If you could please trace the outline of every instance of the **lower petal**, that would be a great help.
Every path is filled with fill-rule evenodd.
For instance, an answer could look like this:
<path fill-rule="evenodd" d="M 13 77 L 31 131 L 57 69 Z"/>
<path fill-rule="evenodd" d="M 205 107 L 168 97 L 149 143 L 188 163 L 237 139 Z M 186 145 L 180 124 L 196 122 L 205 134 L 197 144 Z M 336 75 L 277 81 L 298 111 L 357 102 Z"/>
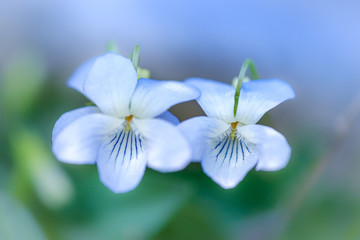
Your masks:
<path fill-rule="evenodd" d="M 259 125 L 249 125 L 239 128 L 239 130 L 244 136 L 249 141 L 255 144 L 258 151 L 258 155 L 259 161 L 256 167 L 256 170 L 275 171 L 284 168 L 287 164 L 290 158 L 291 153 L 291 149 L 284 136 L 270 127 Z"/>
<path fill-rule="evenodd" d="M 206 149 L 208 144 L 208 139 L 218 135 L 225 131 L 229 128 L 229 124 L 227 124 L 223 121 L 207 117 L 202 116 L 198 117 L 195 117 L 187 120 L 179 124 L 178 128 L 186 138 L 190 145 L 192 149 L 192 157 L 193 161 L 199 161 L 201 160 Z"/>
<path fill-rule="evenodd" d="M 61 130 L 54 135 L 52 149 L 57 159 L 63 162 L 75 164 L 91 164 L 95 163 L 98 150 L 102 142 L 103 137 L 118 125 L 121 123 L 119 119 L 106 115 L 98 113 L 93 113 L 81 117 L 68 124 L 64 124 L 60 129 Z"/>
<path fill-rule="evenodd" d="M 88 106 L 80 108 L 79 108 L 65 113 L 57 120 L 53 129 L 52 136 L 53 141 L 54 139 L 63 129 L 74 121 L 80 118 L 89 114 L 96 113 L 100 113 L 100 111 L 97 107 L 93 106 Z"/>
<path fill-rule="evenodd" d="M 106 137 L 104 142 L 100 148 L 97 163 L 99 175 L 102 182 L 115 193 L 120 193 L 127 192 L 135 188 L 140 182 L 144 174 L 146 165 L 146 160 L 144 152 L 144 140 L 142 136 L 132 129 L 126 130 L 126 128 L 121 128 L 106 136 Z"/>
<path fill-rule="evenodd" d="M 257 163 L 257 154 L 255 146 L 241 136 L 233 136 L 224 134 L 224 135 L 209 141 L 208 147 L 201 162 L 204 172 L 223 188 L 227 189 L 235 187 Z"/>
<path fill-rule="evenodd" d="M 147 158 L 148 158 L 148 166 L 156 170 L 163 172 L 169 172 L 182 170 L 188 165 L 191 160 L 191 152 L 190 147 L 185 138 L 175 126 L 161 119 L 154 119 L 146 120 L 134 119 L 134 123 L 144 137 L 146 141 L 145 145 Z"/>

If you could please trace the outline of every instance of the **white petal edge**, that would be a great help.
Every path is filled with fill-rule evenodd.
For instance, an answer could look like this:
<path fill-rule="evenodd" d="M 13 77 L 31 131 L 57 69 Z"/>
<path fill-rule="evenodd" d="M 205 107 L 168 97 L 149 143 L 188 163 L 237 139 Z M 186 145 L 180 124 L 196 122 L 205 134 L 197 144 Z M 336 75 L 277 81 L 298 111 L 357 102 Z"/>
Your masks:
<path fill-rule="evenodd" d="M 185 138 L 175 126 L 161 119 L 137 119 L 133 119 L 135 126 L 144 137 L 145 141 L 144 145 L 147 156 L 149 167 L 161 172 L 170 172 L 182 170 L 191 162 L 191 150 L 189 145 Z"/>
<path fill-rule="evenodd" d="M 229 128 L 226 134 L 221 134 L 220 136 L 210 139 L 207 149 L 206 149 L 201 163 L 204 173 L 210 177 L 215 182 L 225 189 L 234 188 L 256 164 L 258 160 L 257 155 L 257 150 L 254 144 L 252 144 L 242 137 L 238 138 L 230 138 L 231 129 Z"/>
<path fill-rule="evenodd" d="M 164 112 L 158 116 L 156 118 L 164 120 L 169 122 L 173 124 L 174 125 L 178 125 L 180 122 L 177 117 L 170 112 L 168 111 L 166 111 Z"/>
<path fill-rule="evenodd" d="M 138 80 L 138 83 L 131 101 L 131 114 L 139 118 L 153 118 L 159 115 L 170 108 L 170 107 L 179 103 L 189 101 L 197 98 L 200 94 L 197 89 L 182 82 L 174 81 L 161 81 L 143 78 Z"/>
<path fill-rule="evenodd" d="M 100 108 L 104 113 L 122 118 L 130 115 L 129 108 L 131 97 L 137 84 L 137 74 L 133 66 L 132 62 L 128 59 L 119 55 L 111 53 L 106 54 L 97 58 L 92 67 L 84 84 L 84 94 Z"/>
<path fill-rule="evenodd" d="M 97 165 L 100 179 L 103 183 L 106 186 L 115 193 L 124 193 L 133 190 L 140 182 L 144 174 L 146 166 L 146 156 L 144 153 L 139 134 L 132 130 L 126 131 L 123 127 L 105 137 L 104 142 L 100 148 L 97 160 Z"/>
<path fill-rule="evenodd" d="M 74 72 L 70 77 L 67 82 L 67 85 L 72 88 L 83 94 L 84 94 L 83 87 L 84 83 L 86 80 L 90 71 L 98 57 L 94 57 L 90 59 L 81 64 Z"/>
<path fill-rule="evenodd" d="M 74 121 L 86 115 L 94 113 L 100 113 L 100 111 L 97 107 L 93 106 L 87 106 L 85 107 L 79 108 L 65 113 L 62 115 L 60 117 L 56 122 L 53 129 L 52 134 L 52 140 L 67 126 Z"/>
<path fill-rule="evenodd" d="M 66 126 L 54 137 L 52 148 L 53 152 L 57 158 L 59 160 L 66 163 L 79 164 L 91 164 L 95 163 L 99 148 L 105 135 L 109 133 L 121 123 L 121 120 L 110 116 L 98 113 L 93 113 L 81 117 Z"/>
<path fill-rule="evenodd" d="M 219 119 L 224 121 L 228 123 L 235 122 L 234 111 L 234 104 L 235 88 L 231 85 L 219 82 L 212 80 L 203 79 L 199 78 L 190 78 L 185 80 L 185 82 L 199 89 L 201 93 L 200 97 L 197 100 L 199 104 L 208 117 Z"/>
<path fill-rule="evenodd" d="M 201 116 L 199 117 L 195 117 L 184 121 L 179 124 L 178 127 L 189 143 L 192 149 L 192 161 L 197 162 L 201 160 L 206 149 L 208 144 L 209 138 L 216 136 L 224 132 L 229 128 L 229 124 L 217 119 Z"/>
<path fill-rule="evenodd" d="M 290 158 L 291 153 L 291 149 L 287 141 L 284 136 L 275 130 L 269 127 L 260 125 L 249 125 L 238 128 L 239 132 L 249 141 L 255 144 L 257 148 L 259 160 L 255 170 L 271 171 L 275 171 L 279 170 L 283 168 L 287 165 Z"/>
<path fill-rule="evenodd" d="M 287 82 L 277 79 L 269 79 L 267 80 L 253 80 L 248 82 L 244 82 L 241 89 L 237 111 L 236 120 L 241 122 L 245 124 L 254 124 L 269 110 L 273 108 L 283 102 L 290 99 L 294 98 L 295 94 L 291 86 Z"/>

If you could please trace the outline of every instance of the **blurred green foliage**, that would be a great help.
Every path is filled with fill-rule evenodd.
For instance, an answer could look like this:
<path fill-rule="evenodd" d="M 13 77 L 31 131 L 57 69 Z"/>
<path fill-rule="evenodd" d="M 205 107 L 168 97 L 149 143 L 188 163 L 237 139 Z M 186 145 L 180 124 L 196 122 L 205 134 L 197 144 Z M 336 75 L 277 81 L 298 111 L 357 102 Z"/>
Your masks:
<path fill-rule="evenodd" d="M 13 198 L 9 196 L 5 193 L 1 191 L 0 194 L 0 239 L 8 240 L 12 239 L 17 240 L 17 239 L 38 240 L 43 240 L 47 239 L 44 234 L 41 228 L 33 217 L 26 208 L 25 208 Z"/>
<path fill-rule="evenodd" d="M 28 52 L 24 53 L 22 52 L 17 54 L 6 64 L 2 70 L 0 94 L 0 103 L 2 108 L 7 115 L 16 116 L 21 116 L 29 112 L 38 98 L 45 82 L 46 70 L 43 59 L 34 52 Z"/>
<path fill-rule="evenodd" d="M 127 194 L 114 194 L 99 182 L 96 166 L 81 166 L 69 165 L 58 162 L 51 153 L 51 130 L 56 120 L 63 112 L 84 105 L 87 100 L 46 72 L 44 62 L 37 54 L 23 53 L 8 62 L 2 71 L 0 83 L 0 182 L 0 239 L 8 240 L 37 239 L 65 240 L 80 239 L 100 239 L 104 240 L 119 239 L 250 239 L 360 239 L 360 210 L 358 189 L 326 191 L 326 187 L 317 182 L 294 212 L 288 210 L 314 164 L 327 146 L 327 138 L 317 129 L 300 129 L 288 137 L 293 150 L 292 158 L 289 164 L 284 170 L 277 172 L 257 172 L 253 170 L 247 176 L 236 188 L 229 190 L 222 189 L 203 173 L 198 163 L 193 163 L 181 172 L 162 174 L 148 169 L 139 187 Z M 261 120 L 263 124 L 272 125 L 268 115 Z M 292 212 L 292 216 L 287 216 L 287 212 Z"/>

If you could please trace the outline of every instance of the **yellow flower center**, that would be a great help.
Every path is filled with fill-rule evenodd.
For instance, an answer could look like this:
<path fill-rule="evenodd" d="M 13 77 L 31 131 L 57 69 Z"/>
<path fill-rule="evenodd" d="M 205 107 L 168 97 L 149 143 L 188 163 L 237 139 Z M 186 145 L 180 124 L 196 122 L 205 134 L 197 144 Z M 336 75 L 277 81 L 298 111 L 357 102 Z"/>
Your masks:
<path fill-rule="evenodd" d="M 127 133 L 130 129 L 130 124 L 133 118 L 133 115 L 132 115 L 125 117 L 126 123 L 127 124 L 126 129 Z"/>
<path fill-rule="evenodd" d="M 234 139 L 236 132 L 236 128 L 238 124 L 238 121 L 236 122 L 231 123 L 232 132 L 231 133 L 231 138 Z"/>

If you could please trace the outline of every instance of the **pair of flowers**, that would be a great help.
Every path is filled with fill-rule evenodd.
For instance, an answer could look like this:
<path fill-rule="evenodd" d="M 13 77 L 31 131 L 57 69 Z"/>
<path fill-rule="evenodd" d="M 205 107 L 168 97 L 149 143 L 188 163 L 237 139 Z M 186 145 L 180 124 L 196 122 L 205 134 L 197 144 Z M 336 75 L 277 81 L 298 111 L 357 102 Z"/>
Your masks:
<path fill-rule="evenodd" d="M 97 164 L 100 180 L 114 192 L 118 193 L 130 191 L 138 185 L 144 174 L 146 166 L 161 172 L 169 172 L 182 170 L 192 161 L 201 161 L 204 172 L 223 188 L 233 188 L 243 179 L 247 172 L 255 166 L 257 170 L 273 171 L 284 167 L 288 162 L 291 150 L 285 138 L 279 133 L 271 128 L 255 124 L 267 111 L 282 102 L 294 97 L 294 92 L 288 84 L 280 80 L 259 80 L 243 83 L 238 101 L 234 113 L 235 101 L 235 90 L 233 86 L 209 80 L 194 78 L 188 79 L 184 82 L 170 81 L 160 81 L 143 78 L 138 79 L 137 65 L 126 58 L 113 53 L 107 53 L 101 56 L 91 59 L 80 66 L 68 81 L 69 86 L 75 89 L 94 102 L 97 106 L 87 106 L 63 114 L 56 123 L 53 130 L 53 152 L 61 162 L 76 164 Z M 177 118 L 167 111 L 173 105 L 193 99 L 197 100 L 207 116 L 191 118 L 179 124 Z"/>

